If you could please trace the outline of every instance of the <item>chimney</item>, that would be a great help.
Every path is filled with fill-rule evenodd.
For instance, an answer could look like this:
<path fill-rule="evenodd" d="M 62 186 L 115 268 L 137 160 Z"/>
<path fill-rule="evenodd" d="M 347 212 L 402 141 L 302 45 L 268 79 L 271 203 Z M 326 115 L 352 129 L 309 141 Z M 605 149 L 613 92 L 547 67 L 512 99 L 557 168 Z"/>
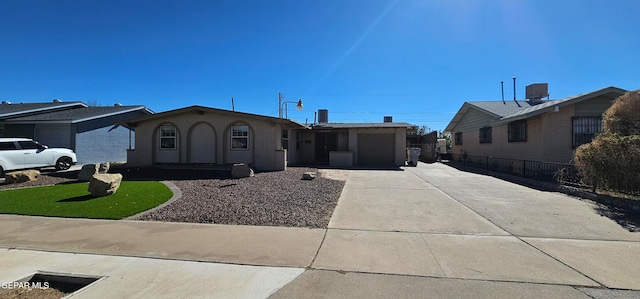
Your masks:
<path fill-rule="evenodd" d="M 323 124 L 327 124 L 328 122 L 328 110 L 326 109 L 319 109 L 318 112 L 318 123 Z"/>
<path fill-rule="evenodd" d="M 383 121 L 385 123 L 392 123 L 393 121 L 393 120 L 392 116 L 384 116 Z"/>

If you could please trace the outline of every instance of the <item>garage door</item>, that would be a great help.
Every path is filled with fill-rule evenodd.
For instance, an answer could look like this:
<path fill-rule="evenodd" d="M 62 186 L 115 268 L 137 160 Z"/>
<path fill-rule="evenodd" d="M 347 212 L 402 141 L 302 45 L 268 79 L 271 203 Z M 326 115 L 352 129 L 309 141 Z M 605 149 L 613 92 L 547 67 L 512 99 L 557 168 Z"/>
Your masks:
<path fill-rule="evenodd" d="M 369 165 L 373 166 L 386 165 L 395 165 L 395 133 L 382 134 L 360 133 L 358 136 L 358 164 L 365 166 Z"/>
<path fill-rule="evenodd" d="M 41 143 L 46 145 L 50 147 L 56 147 L 71 148 L 71 142 L 69 130 L 70 130 L 68 126 L 36 126 L 35 129 L 34 139 Z"/>

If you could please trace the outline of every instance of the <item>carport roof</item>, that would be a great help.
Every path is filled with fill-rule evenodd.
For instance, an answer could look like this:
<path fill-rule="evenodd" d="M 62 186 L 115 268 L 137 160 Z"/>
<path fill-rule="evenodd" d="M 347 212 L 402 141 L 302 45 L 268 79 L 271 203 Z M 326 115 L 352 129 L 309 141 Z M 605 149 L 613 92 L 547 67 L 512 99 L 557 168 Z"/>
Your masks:
<path fill-rule="evenodd" d="M 341 129 L 362 128 L 405 128 L 409 129 L 417 126 L 404 122 L 390 122 L 384 123 L 335 123 L 317 124 L 312 126 L 312 129 Z"/>

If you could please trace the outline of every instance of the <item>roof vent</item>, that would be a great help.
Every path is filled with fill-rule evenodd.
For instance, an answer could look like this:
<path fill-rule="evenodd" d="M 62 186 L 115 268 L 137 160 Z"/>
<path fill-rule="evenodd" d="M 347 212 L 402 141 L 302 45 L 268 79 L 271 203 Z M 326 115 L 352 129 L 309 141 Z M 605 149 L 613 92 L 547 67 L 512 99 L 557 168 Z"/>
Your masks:
<path fill-rule="evenodd" d="M 542 98 L 549 97 L 548 90 L 548 83 L 538 83 L 534 84 L 531 84 L 527 86 L 526 87 L 526 99 L 528 99 L 530 103 L 535 104 L 543 103 L 542 102 Z"/>
<path fill-rule="evenodd" d="M 328 123 L 328 110 L 326 109 L 319 109 L 318 112 L 318 121 L 320 124 L 324 124 Z"/>
<path fill-rule="evenodd" d="M 384 116 L 383 118 L 383 122 L 386 123 L 392 123 L 393 121 L 393 120 L 392 116 Z"/>
<path fill-rule="evenodd" d="M 63 102 L 59 99 L 53 99 L 53 103 L 60 103 Z"/>
<path fill-rule="evenodd" d="M 120 103 L 116 103 L 115 102 L 114 107 L 121 107 L 121 104 Z"/>
<path fill-rule="evenodd" d="M 8 101 L 4 100 L 1 102 L 3 105 L 7 105 L 12 104 Z"/>

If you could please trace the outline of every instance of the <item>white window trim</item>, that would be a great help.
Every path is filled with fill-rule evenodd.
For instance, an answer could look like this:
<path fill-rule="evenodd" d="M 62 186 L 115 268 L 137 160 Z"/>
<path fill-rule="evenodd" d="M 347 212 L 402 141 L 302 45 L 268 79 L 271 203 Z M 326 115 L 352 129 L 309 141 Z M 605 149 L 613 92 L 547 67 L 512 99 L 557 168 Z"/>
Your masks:
<path fill-rule="evenodd" d="M 168 124 L 164 124 L 166 125 L 161 125 L 158 132 L 159 144 L 159 150 L 164 151 L 172 151 L 177 150 L 178 143 L 177 136 L 178 135 L 177 131 L 177 127 L 174 125 Z M 174 141 L 174 146 L 170 148 L 169 147 L 165 148 L 163 146 L 162 142 L 163 138 L 169 139 L 173 139 Z M 174 136 L 162 136 L 163 127 L 164 128 L 172 128 L 174 132 Z"/>
<path fill-rule="evenodd" d="M 250 129 L 248 125 L 242 124 L 238 124 L 240 125 L 232 125 L 230 129 L 230 150 L 235 151 L 246 151 L 250 150 Z M 245 139 L 246 141 L 246 148 L 235 148 L 233 147 L 234 139 Z M 246 136 L 234 136 L 234 128 L 236 128 L 237 127 L 246 127 Z"/>

